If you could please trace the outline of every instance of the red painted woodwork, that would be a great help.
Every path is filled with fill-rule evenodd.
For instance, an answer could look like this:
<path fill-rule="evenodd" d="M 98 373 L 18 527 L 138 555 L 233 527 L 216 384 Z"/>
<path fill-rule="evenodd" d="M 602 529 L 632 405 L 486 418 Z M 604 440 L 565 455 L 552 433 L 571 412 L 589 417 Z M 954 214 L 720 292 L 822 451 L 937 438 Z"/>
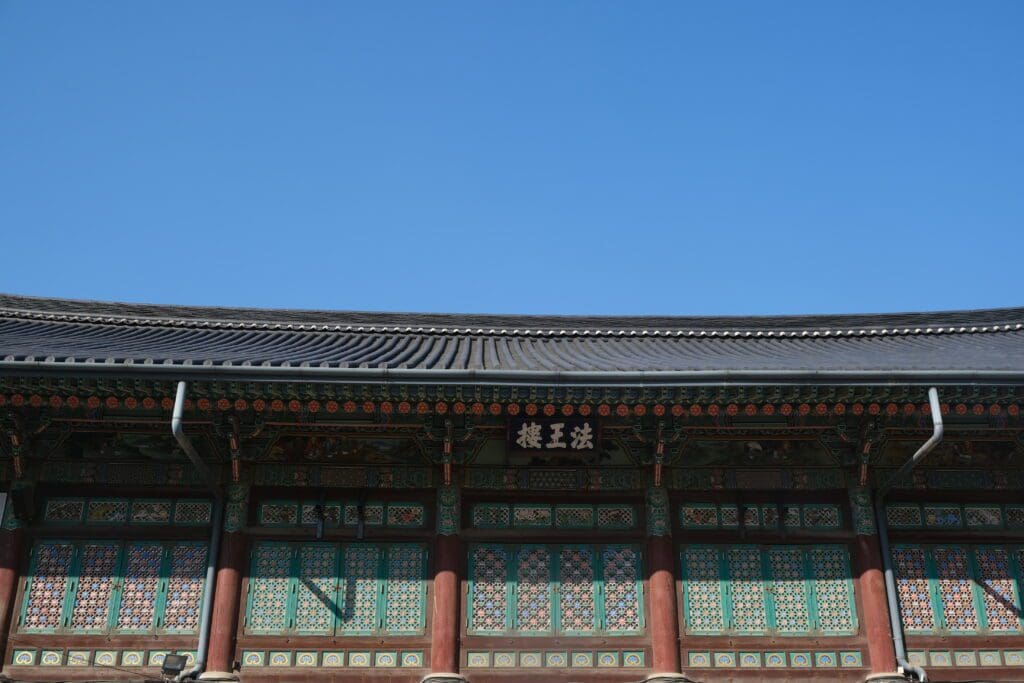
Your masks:
<path fill-rule="evenodd" d="M 14 530 L 0 530 L 0 653 L 6 652 L 7 638 L 11 627 L 13 610 L 15 601 L 20 573 L 19 569 L 24 541 L 24 531 L 20 529 Z"/>
<path fill-rule="evenodd" d="M 459 632 L 459 589 L 461 578 L 461 569 L 463 561 L 461 540 L 456 536 L 439 536 L 435 539 L 435 572 L 433 582 L 433 610 L 431 626 L 431 651 L 430 655 L 431 669 L 432 673 L 457 673 L 459 658 L 458 636 Z"/>
<path fill-rule="evenodd" d="M 877 536 L 857 535 L 856 541 L 859 575 L 858 585 L 863 614 L 864 628 L 867 639 L 868 658 L 872 673 L 891 673 L 896 671 L 895 651 L 889 621 L 889 617 L 882 563 Z"/>
<path fill-rule="evenodd" d="M 236 631 L 240 604 L 240 593 L 242 577 L 246 567 L 246 540 L 243 534 L 235 532 L 224 532 L 222 539 L 215 584 L 208 660 L 206 670 L 213 672 L 229 672 L 233 670 Z"/>
<path fill-rule="evenodd" d="M 681 672 L 674 568 L 675 564 L 672 539 L 668 535 L 648 538 L 647 552 L 649 572 L 650 616 L 649 632 L 651 637 L 652 657 L 652 670 L 657 673 L 677 673 Z"/>

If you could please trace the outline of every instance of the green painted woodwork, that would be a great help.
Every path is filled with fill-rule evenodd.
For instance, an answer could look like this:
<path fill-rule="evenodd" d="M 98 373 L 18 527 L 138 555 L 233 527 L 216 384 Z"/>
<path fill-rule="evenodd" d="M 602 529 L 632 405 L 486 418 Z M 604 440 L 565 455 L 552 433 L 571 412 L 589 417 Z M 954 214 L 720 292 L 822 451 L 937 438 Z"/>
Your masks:
<path fill-rule="evenodd" d="M 265 541 L 253 545 L 247 595 L 245 633 L 252 634 L 311 636 L 342 635 L 421 635 L 425 630 L 427 553 L 423 545 L 411 543 L 292 543 Z"/>
<path fill-rule="evenodd" d="M 856 633 L 857 626 L 848 548 L 838 545 L 684 545 L 681 555 L 686 632 L 692 635 L 776 635 L 780 636 L 847 635 Z"/>
<path fill-rule="evenodd" d="M 45 540 L 34 544 L 19 620 L 19 631 L 27 633 L 150 634 L 165 633 L 194 633 L 197 629 L 206 561 L 206 544 L 193 542 L 134 541 L 77 541 Z"/>
<path fill-rule="evenodd" d="M 468 632 L 475 635 L 552 636 L 634 635 L 643 633 L 642 573 L 640 548 L 627 544 L 487 544 L 472 544 L 469 548 Z"/>

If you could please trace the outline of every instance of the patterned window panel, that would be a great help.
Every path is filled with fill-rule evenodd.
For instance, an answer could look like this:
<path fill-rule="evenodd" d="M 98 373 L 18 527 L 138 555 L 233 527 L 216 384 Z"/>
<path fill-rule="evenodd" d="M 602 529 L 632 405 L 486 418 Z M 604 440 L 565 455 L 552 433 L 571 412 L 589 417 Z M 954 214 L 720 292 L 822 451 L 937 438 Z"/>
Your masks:
<path fill-rule="evenodd" d="M 718 506 L 714 504 L 699 504 L 686 505 L 681 508 L 680 513 L 681 522 L 684 527 L 691 528 L 717 528 L 719 524 Z"/>
<path fill-rule="evenodd" d="M 816 611 L 817 629 L 830 634 L 840 634 L 855 633 L 857 628 L 852 587 L 850 561 L 848 550 L 841 546 L 814 546 L 808 552 L 809 562 L 814 596 L 813 601 Z"/>
<path fill-rule="evenodd" d="M 999 632 L 1016 632 L 1020 630 L 1020 625 L 1017 595 L 1011 569 L 1009 552 L 1005 548 L 997 547 L 979 547 L 974 550 L 974 555 L 978 572 L 977 583 L 982 599 L 983 608 L 988 629 Z"/>
<path fill-rule="evenodd" d="M 350 544 L 343 547 L 342 572 L 342 580 L 338 596 L 339 600 L 338 632 L 345 634 L 371 634 L 378 628 L 378 598 L 382 552 L 381 547 L 369 544 Z"/>
<path fill-rule="evenodd" d="M 474 505 L 471 512 L 472 526 L 486 528 L 508 528 L 511 524 L 511 511 L 509 505 L 497 504 L 490 504 L 487 503 Z"/>
<path fill-rule="evenodd" d="M 337 546 L 325 544 L 303 544 L 298 549 L 298 579 L 296 589 L 295 628 L 298 633 L 314 635 L 330 635 L 334 633 L 337 598 L 338 553 Z"/>
<path fill-rule="evenodd" d="M 28 631 L 50 631 L 60 628 L 71 581 L 70 577 L 75 548 L 73 544 L 66 542 L 41 542 L 36 544 L 33 553 L 33 566 L 32 575 L 26 593 L 24 612 L 21 629 Z"/>
<path fill-rule="evenodd" d="M 954 546 L 934 547 L 932 553 L 934 559 L 937 579 L 936 583 L 946 628 L 952 631 L 976 631 L 979 626 L 978 616 L 975 606 L 972 587 L 972 581 L 967 553 L 964 548 Z"/>
<path fill-rule="evenodd" d="M 422 546 L 414 544 L 395 544 L 388 548 L 387 559 L 386 603 L 384 607 L 384 630 L 391 635 L 423 633 L 425 625 L 425 591 L 426 553 Z"/>
<path fill-rule="evenodd" d="M 808 633 L 811 629 L 811 619 L 808 608 L 809 602 L 807 577 L 804 565 L 804 554 L 800 547 L 772 547 L 768 552 L 768 562 L 771 579 L 771 592 L 774 606 L 775 628 L 782 634 Z"/>
<path fill-rule="evenodd" d="M 925 505 L 924 510 L 925 526 L 931 528 L 961 528 L 963 525 L 963 518 L 962 511 L 959 505 Z"/>
<path fill-rule="evenodd" d="M 168 550 L 168 574 L 164 609 L 162 623 L 164 629 L 171 632 L 194 633 L 198 631 L 208 560 L 208 549 L 206 543 L 182 542 L 171 545 Z"/>
<path fill-rule="evenodd" d="M 253 550 L 252 567 L 249 582 L 249 596 L 247 630 L 251 633 L 282 633 L 289 627 L 288 620 L 293 551 L 289 545 L 281 543 L 258 543 Z"/>
<path fill-rule="evenodd" d="M 555 507 L 555 515 L 554 524 L 556 528 L 565 529 L 580 529 L 593 528 L 595 521 L 595 510 L 593 506 L 583 505 L 559 505 Z"/>
<path fill-rule="evenodd" d="M 894 528 L 915 528 L 923 526 L 923 519 L 920 505 L 908 503 L 909 504 L 890 504 L 886 506 L 886 518 L 888 525 Z"/>
<path fill-rule="evenodd" d="M 517 630 L 523 633 L 550 633 L 552 629 L 552 606 L 551 602 L 552 574 L 552 560 L 550 548 L 543 546 L 522 546 L 517 550 L 515 562 L 516 586 L 517 590 L 515 608 Z"/>
<path fill-rule="evenodd" d="M 386 525 L 390 527 L 396 527 L 419 528 L 424 526 L 425 522 L 425 506 L 420 503 L 387 503 L 387 512 Z"/>
<path fill-rule="evenodd" d="M 640 552 L 636 547 L 627 545 L 610 545 L 604 547 L 602 553 L 602 566 L 603 570 L 605 630 L 612 634 L 639 632 L 643 627 L 643 613 L 640 591 L 641 579 Z"/>
<path fill-rule="evenodd" d="M 558 596 L 559 603 L 560 625 L 562 631 L 576 633 L 591 633 L 596 629 L 597 613 L 597 602 L 595 578 L 595 552 L 592 546 L 562 546 L 559 551 L 559 574 L 560 588 Z"/>
<path fill-rule="evenodd" d="M 936 620 L 929 583 L 925 550 L 919 547 L 909 546 L 892 547 L 892 557 L 897 583 L 897 589 L 903 625 L 908 631 L 928 632 L 936 629 Z"/>
<path fill-rule="evenodd" d="M 597 524 L 600 529 L 631 529 L 637 526 L 636 515 L 633 506 L 623 505 L 602 505 L 597 507 Z"/>
<path fill-rule="evenodd" d="M 111 611 L 111 599 L 114 593 L 120 561 L 121 549 L 120 544 L 115 542 L 87 542 L 82 545 L 76 589 L 69 624 L 72 629 L 78 631 L 103 631 L 108 628 Z"/>
<path fill-rule="evenodd" d="M 509 559 L 505 545 L 473 545 L 470 556 L 471 576 L 471 585 L 469 601 L 469 632 L 474 633 L 500 633 L 508 630 L 509 601 L 507 587 L 507 572 Z"/>
<path fill-rule="evenodd" d="M 978 505 L 976 506 L 965 506 L 964 513 L 965 522 L 968 528 L 1001 528 L 1003 524 L 1003 511 L 1000 505 Z"/>
<path fill-rule="evenodd" d="M 727 573 L 730 585 L 731 612 L 733 628 L 741 633 L 764 633 L 767 629 L 767 615 L 760 548 L 745 546 L 735 546 L 726 550 Z"/>
<path fill-rule="evenodd" d="M 164 548 L 161 544 L 152 542 L 132 542 L 125 546 L 124 575 L 117 616 L 116 627 L 119 631 L 136 632 L 147 632 L 154 628 L 164 554 Z"/>
<path fill-rule="evenodd" d="M 812 529 L 839 529 L 841 522 L 840 513 L 838 507 L 833 505 L 808 505 L 803 507 L 803 524 L 805 528 Z"/>
<path fill-rule="evenodd" d="M 682 556 L 683 570 L 685 578 L 684 597 L 686 605 L 686 623 L 688 632 L 698 634 L 718 634 L 726 629 L 721 561 L 719 552 L 717 548 L 692 546 L 685 549 Z"/>

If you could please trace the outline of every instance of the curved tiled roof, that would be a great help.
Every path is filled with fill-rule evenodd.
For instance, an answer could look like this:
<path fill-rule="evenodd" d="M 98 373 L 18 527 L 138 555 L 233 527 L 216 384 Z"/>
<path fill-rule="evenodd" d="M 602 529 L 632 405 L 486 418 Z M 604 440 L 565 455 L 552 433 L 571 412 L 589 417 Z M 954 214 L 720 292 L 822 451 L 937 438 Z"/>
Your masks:
<path fill-rule="evenodd" d="M 1024 375 L 1024 309 L 871 315 L 751 317 L 587 317 L 332 312 L 123 304 L 0 295 L 0 369 L 94 370 L 118 368 L 135 373 L 190 368 L 212 376 L 292 372 L 296 377 L 333 374 L 342 377 L 481 380 L 523 376 L 555 381 L 633 374 L 635 379 L 677 381 L 693 378 L 788 377 L 856 377 L 893 380 L 914 375 L 956 376 L 962 379 Z"/>

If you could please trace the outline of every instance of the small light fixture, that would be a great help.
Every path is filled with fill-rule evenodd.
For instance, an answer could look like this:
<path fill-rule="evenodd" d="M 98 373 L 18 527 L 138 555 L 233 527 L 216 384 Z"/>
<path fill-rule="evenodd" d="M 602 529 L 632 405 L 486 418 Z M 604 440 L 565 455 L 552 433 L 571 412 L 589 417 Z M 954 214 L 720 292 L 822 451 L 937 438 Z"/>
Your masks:
<path fill-rule="evenodd" d="M 179 654 L 166 654 L 161 669 L 161 673 L 166 677 L 177 677 L 185 668 L 187 664 L 187 656 Z"/>

